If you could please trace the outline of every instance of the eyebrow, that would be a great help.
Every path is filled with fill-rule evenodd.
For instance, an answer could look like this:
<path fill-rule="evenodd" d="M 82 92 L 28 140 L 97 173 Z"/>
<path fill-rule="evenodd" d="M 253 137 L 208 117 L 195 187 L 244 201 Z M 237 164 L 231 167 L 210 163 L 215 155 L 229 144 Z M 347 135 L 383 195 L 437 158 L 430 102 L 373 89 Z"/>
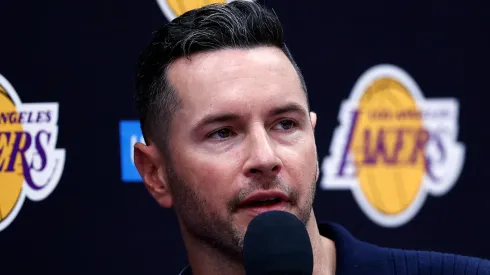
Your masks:
<path fill-rule="evenodd" d="M 216 114 L 211 114 L 206 116 L 197 123 L 194 129 L 198 129 L 204 126 L 209 124 L 227 122 L 236 121 L 240 120 L 240 116 L 235 113 L 218 113 Z M 281 106 L 276 107 L 271 110 L 268 114 L 270 116 L 275 116 L 280 115 L 285 113 L 294 112 L 300 113 L 302 115 L 306 116 L 307 112 L 302 106 L 296 103 L 288 103 L 288 104 Z"/>
<path fill-rule="evenodd" d="M 240 116 L 236 114 L 232 113 L 219 113 L 217 114 L 213 114 L 206 116 L 197 123 L 195 128 L 197 129 L 209 124 L 224 122 L 236 121 L 240 119 Z"/>
<path fill-rule="evenodd" d="M 288 104 L 274 108 L 269 113 L 270 116 L 276 116 L 282 114 L 291 112 L 295 112 L 300 113 L 300 114 L 305 116 L 307 115 L 307 111 L 300 105 L 296 103 L 288 103 Z"/>

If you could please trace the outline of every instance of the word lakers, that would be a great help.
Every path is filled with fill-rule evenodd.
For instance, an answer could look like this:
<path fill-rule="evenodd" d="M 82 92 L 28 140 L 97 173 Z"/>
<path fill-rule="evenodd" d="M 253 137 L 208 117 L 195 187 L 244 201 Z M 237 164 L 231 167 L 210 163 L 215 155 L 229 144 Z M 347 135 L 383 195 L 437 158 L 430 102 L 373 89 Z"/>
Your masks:
<path fill-rule="evenodd" d="M 234 0 L 157 0 L 157 2 L 167 19 L 170 21 L 188 11 L 194 9 L 210 4 L 219 3 L 224 3 L 231 2 Z M 248 0 L 251 1 L 253 0 Z"/>
<path fill-rule="evenodd" d="M 39 201 L 45 199 L 55 188 L 62 174 L 65 160 L 65 151 L 61 149 L 55 149 L 58 131 L 57 123 L 58 119 L 58 103 L 22 103 L 13 87 L 4 77 L 0 74 L 0 232 L 10 225 L 21 209 L 26 197 L 33 201 Z"/>
<path fill-rule="evenodd" d="M 322 177 L 320 185 L 323 190 L 350 189 L 363 212 L 374 222 L 384 227 L 395 227 L 403 225 L 414 217 L 421 208 L 427 195 L 441 196 L 448 192 L 458 179 L 463 165 L 465 146 L 457 142 L 459 105 L 455 99 L 425 99 L 417 84 L 407 73 L 400 68 L 390 65 L 378 65 L 365 72 L 355 85 L 349 99 L 342 103 L 338 117 L 340 124 L 334 133 L 329 156 L 325 158 L 322 164 Z"/>

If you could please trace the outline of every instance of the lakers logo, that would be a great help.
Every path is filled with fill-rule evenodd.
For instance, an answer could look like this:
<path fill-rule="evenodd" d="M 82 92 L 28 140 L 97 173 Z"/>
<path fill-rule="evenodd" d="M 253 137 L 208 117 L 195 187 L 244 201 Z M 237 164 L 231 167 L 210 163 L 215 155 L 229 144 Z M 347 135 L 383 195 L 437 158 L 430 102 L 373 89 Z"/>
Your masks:
<path fill-rule="evenodd" d="M 404 70 L 391 65 L 379 65 L 368 70 L 358 81 L 354 87 L 349 100 L 343 102 L 339 114 L 340 126 L 335 130 L 330 150 L 330 156 L 326 157 L 322 165 L 323 174 L 320 185 L 323 190 L 350 189 L 361 208 L 370 219 L 381 226 L 392 227 L 403 225 L 414 217 L 420 209 L 428 194 L 439 196 L 444 195 L 455 183 L 462 169 L 465 149 L 461 143 L 456 142 L 458 131 L 458 102 L 453 99 L 425 99 L 415 81 Z"/>
<path fill-rule="evenodd" d="M 64 167 L 65 151 L 61 149 L 55 149 L 58 131 L 57 125 L 58 115 L 58 103 L 22 103 L 11 84 L 0 74 L 0 232 L 10 225 L 19 212 L 26 198 L 35 201 L 43 200 L 51 193 L 58 183 Z"/>
<path fill-rule="evenodd" d="M 188 11 L 194 9 L 202 7 L 206 5 L 218 3 L 226 3 L 234 0 L 157 0 L 157 2 L 167 19 L 170 21 Z M 251 1 L 253 0 L 248 0 Z"/>

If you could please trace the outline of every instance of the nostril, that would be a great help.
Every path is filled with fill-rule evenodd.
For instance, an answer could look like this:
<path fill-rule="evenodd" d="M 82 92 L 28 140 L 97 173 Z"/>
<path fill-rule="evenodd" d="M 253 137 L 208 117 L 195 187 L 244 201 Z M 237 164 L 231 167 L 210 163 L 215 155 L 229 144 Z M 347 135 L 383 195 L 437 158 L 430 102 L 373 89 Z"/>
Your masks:
<path fill-rule="evenodd" d="M 273 172 L 277 172 L 279 169 L 279 165 L 277 165 L 273 167 L 272 170 Z"/>
<path fill-rule="evenodd" d="M 253 168 L 249 171 L 254 174 L 261 172 L 257 169 Z"/>

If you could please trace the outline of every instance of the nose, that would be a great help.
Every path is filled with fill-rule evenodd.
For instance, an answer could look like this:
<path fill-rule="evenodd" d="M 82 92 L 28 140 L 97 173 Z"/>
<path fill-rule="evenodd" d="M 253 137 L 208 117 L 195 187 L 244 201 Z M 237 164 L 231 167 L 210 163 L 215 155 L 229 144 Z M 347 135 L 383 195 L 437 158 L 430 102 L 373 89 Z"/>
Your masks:
<path fill-rule="evenodd" d="M 277 154 L 275 145 L 268 135 L 265 129 L 260 129 L 249 135 L 249 145 L 248 150 L 249 154 L 244 166 L 244 174 L 248 177 L 261 177 L 274 178 L 280 171 L 283 165 L 281 160 Z"/>

